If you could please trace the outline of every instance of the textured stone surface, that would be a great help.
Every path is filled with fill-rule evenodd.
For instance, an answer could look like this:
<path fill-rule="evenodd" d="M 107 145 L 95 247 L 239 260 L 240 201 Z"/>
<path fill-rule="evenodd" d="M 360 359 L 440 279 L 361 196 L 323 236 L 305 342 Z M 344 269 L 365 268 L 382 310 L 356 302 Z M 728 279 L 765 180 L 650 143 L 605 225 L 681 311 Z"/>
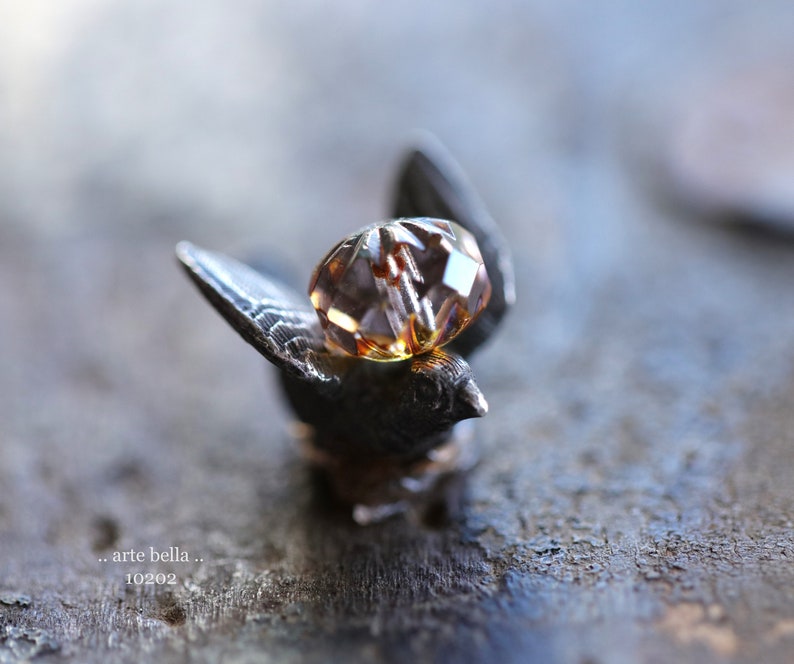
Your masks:
<path fill-rule="evenodd" d="M 794 641 L 794 482 L 794 247 L 782 239 L 695 223 L 690 213 L 662 207 L 637 184 L 637 165 L 624 161 L 627 124 L 642 123 L 637 95 L 672 103 L 691 67 L 719 67 L 725 44 L 756 45 L 791 39 L 790 2 L 652 3 L 454 3 L 303 9 L 247 4 L 234 9 L 184 0 L 109 3 L 72 1 L 5 3 L 0 9 L 0 601 L 0 659 L 15 661 L 37 651 L 40 661 L 307 661 L 790 662 Z M 405 134 L 416 125 L 435 131 L 454 152 L 503 228 L 516 255 L 518 304 L 496 341 L 475 359 L 475 371 L 492 411 L 476 424 L 484 461 L 444 504 L 417 524 L 396 520 L 361 529 L 328 503 L 290 444 L 288 420 L 269 367 L 195 294 L 173 261 L 173 245 L 183 237 L 242 256 L 246 250 L 295 267 L 300 287 L 317 257 L 347 231 L 382 216 L 386 184 Z M 100 563 L 117 551 L 175 547 L 190 552 L 193 562 Z M 126 573 L 174 573 L 175 586 L 127 586 Z"/>

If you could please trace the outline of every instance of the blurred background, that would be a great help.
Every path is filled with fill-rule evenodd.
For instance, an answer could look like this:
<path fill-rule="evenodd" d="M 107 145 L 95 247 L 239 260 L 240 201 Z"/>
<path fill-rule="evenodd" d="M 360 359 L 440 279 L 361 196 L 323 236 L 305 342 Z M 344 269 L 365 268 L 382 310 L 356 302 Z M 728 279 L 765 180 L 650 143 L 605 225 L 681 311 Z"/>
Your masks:
<path fill-rule="evenodd" d="M 71 614 L 55 597 L 82 607 L 102 606 L 119 582 L 120 570 L 96 567 L 96 553 L 119 547 L 180 544 L 202 550 L 214 569 L 299 576 L 324 557 L 300 526 L 306 501 L 287 436 L 288 417 L 258 357 L 203 303 L 176 266 L 172 247 L 181 238 L 246 259 L 275 255 L 302 287 L 317 259 L 339 238 L 385 216 L 395 165 L 415 129 L 433 131 L 458 159 L 511 242 L 516 260 L 518 304 L 505 329 L 474 365 L 495 416 L 479 423 L 487 462 L 470 489 L 475 510 L 463 520 L 475 542 L 487 536 L 473 524 L 495 523 L 486 545 L 495 557 L 547 537 L 572 547 L 571 510 L 596 534 L 630 547 L 658 532 L 701 533 L 706 518 L 746 495 L 747 529 L 761 503 L 782 533 L 793 503 L 787 437 L 794 358 L 794 14 L 790 1 L 559 1 L 344 3 L 211 2 L 192 0 L 8 0 L 0 6 L 0 572 L 56 622 Z M 216 582 L 206 565 L 190 572 L 200 590 Z M 635 614 L 653 617 L 659 595 L 649 591 Z M 145 593 L 131 600 L 146 615 L 159 616 Z M 618 619 L 603 639 L 627 629 Z M 556 635 L 552 648 L 575 648 Z M 780 589 L 758 586 L 751 598 Z"/>
<path fill-rule="evenodd" d="M 648 141 L 649 122 L 680 112 L 685 125 L 698 107 L 711 114 L 731 112 L 728 91 L 733 93 L 735 132 L 727 141 L 741 141 L 759 120 L 784 122 L 785 87 L 792 48 L 789 44 L 791 14 L 785 2 L 767 2 L 761 7 L 745 2 L 607 3 L 597 9 L 578 2 L 500 2 L 486 9 L 475 3 L 403 6 L 390 9 L 355 1 L 333 10 L 317 2 L 287 9 L 275 3 L 245 3 L 232 9 L 208 2 L 5 2 L 1 10 L 4 227 L 50 237 L 88 233 L 204 233 L 227 240 L 279 228 L 286 248 L 295 246 L 301 223 L 314 222 L 320 228 L 384 214 L 378 197 L 395 156 L 412 128 L 430 128 L 452 146 L 506 223 L 570 216 L 593 156 L 623 143 L 630 148 Z M 668 147 L 685 128 L 674 125 L 654 148 Z"/>

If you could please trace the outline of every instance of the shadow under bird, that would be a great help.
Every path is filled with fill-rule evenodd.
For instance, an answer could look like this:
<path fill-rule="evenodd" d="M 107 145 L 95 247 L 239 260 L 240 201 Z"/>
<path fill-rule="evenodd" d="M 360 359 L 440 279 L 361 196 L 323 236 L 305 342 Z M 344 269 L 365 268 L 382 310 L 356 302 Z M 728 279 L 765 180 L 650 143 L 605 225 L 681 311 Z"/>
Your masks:
<path fill-rule="evenodd" d="M 341 354 L 329 348 L 323 326 L 309 299 L 277 280 L 229 257 L 182 242 L 177 247 L 177 256 L 206 299 L 249 344 L 280 369 L 282 387 L 298 419 L 312 427 L 314 446 L 338 458 L 414 460 L 448 441 L 451 430 L 458 421 L 484 415 L 488 408 L 467 359 L 497 328 L 514 298 L 513 270 L 505 239 L 456 164 L 434 137 L 426 136 L 421 144 L 408 152 L 397 174 L 392 213 L 395 219 L 428 218 L 455 222 L 475 237 L 491 284 L 490 300 L 473 322 L 445 345 L 398 361 L 380 362 Z"/>

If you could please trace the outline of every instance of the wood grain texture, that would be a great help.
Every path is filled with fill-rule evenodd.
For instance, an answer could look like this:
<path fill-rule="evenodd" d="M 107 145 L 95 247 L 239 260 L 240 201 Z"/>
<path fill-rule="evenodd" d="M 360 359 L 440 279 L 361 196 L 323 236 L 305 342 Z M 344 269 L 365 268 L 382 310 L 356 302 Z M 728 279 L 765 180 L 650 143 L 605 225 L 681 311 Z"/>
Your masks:
<path fill-rule="evenodd" d="M 737 33 L 765 49 L 790 32 L 775 1 L 755 8 L 729 2 L 735 13 L 692 7 L 676 15 L 662 2 L 640 10 L 609 3 L 599 13 L 538 2 L 459 12 L 426 9 L 427 31 L 414 31 L 417 8 L 364 10 L 327 31 L 329 14 L 285 16 L 273 7 L 222 15 L 204 5 L 172 2 L 97 9 L 86 19 L 54 22 L 65 32 L 37 57 L 0 24 L 0 45 L 22 58 L 0 64 L 0 77 L 14 102 L 0 108 L 0 266 L 0 661 L 315 662 L 790 662 L 794 651 L 794 408 L 794 245 L 784 237 L 703 223 L 651 195 L 634 148 L 652 111 L 635 97 L 654 63 L 655 100 L 678 95 L 675 49 L 685 42 L 706 72 Z M 332 242 L 380 215 L 403 135 L 418 124 L 435 131 L 454 152 L 508 237 L 516 260 L 517 304 L 502 332 L 472 363 L 491 410 L 476 426 L 483 462 L 422 517 L 357 528 L 300 460 L 273 372 L 197 295 L 173 260 L 173 244 L 184 238 L 234 254 L 270 254 L 304 277 Z M 189 551 L 191 562 L 100 563 L 120 550 Z M 127 586 L 125 573 L 175 573 L 174 586 Z M 163 37 L 171 31 L 204 48 L 188 53 Z M 391 48 L 408 34 L 416 41 L 396 59 Z M 24 64 L 28 85 L 11 74 Z"/>

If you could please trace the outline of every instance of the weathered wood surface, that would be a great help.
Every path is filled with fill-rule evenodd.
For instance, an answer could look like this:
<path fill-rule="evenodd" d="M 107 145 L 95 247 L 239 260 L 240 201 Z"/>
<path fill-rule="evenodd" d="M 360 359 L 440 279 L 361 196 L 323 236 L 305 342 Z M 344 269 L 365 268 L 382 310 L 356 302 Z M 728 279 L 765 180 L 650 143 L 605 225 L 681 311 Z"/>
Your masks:
<path fill-rule="evenodd" d="M 624 3 L 553 3 L 352 9 L 212 8 L 196 2 L 96 4 L 75 1 L 0 8 L 0 522 L 0 661 L 219 661 L 790 662 L 794 656 L 794 244 L 789 237 L 703 223 L 689 211 L 665 203 L 659 165 L 689 78 L 721 71 L 739 59 L 781 58 L 793 25 L 787 3 Z M 296 455 L 272 372 L 200 299 L 175 264 L 172 245 L 183 237 L 243 257 L 269 252 L 304 276 L 333 241 L 382 214 L 388 182 L 406 132 L 416 126 L 435 130 L 457 155 L 511 239 L 517 264 L 519 304 L 497 340 L 474 363 L 492 412 L 476 424 L 484 460 L 441 508 L 416 521 L 395 520 L 361 529 L 332 505 Z M 119 550 L 179 547 L 193 563 L 101 563 Z M 126 573 L 173 572 L 177 586 L 126 586 Z"/>

